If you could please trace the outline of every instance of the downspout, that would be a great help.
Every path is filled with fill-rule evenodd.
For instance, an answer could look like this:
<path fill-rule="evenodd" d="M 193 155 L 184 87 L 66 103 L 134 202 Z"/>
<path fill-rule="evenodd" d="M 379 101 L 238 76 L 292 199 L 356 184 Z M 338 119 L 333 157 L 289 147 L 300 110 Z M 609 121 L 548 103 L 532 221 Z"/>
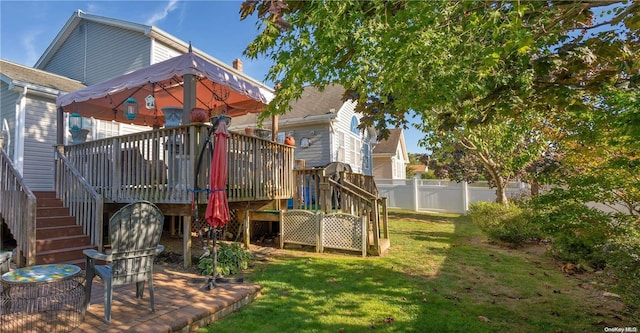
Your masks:
<path fill-rule="evenodd" d="M 23 174 L 24 146 L 24 141 L 26 101 L 26 97 L 28 89 L 25 85 L 22 91 L 16 100 L 16 104 L 15 133 L 15 142 L 14 147 L 13 162 L 15 166 L 17 171 L 21 174 Z"/>

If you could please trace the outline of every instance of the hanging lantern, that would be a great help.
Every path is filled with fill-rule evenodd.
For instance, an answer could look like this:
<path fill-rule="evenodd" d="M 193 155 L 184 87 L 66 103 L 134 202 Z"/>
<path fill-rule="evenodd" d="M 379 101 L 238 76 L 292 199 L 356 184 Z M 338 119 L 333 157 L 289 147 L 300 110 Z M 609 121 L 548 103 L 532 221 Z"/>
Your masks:
<path fill-rule="evenodd" d="M 83 128 L 82 127 L 82 118 L 79 113 L 75 112 L 69 116 L 69 129 L 72 131 L 78 131 Z"/>
<path fill-rule="evenodd" d="M 133 120 L 137 117 L 139 112 L 138 105 L 137 101 L 132 97 L 128 97 L 123 104 L 123 110 L 125 117 L 129 120 Z"/>
<path fill-rule="evenodd" d="M 150 110 L 156 109 L 155 108 L 155 99 L 153 95 L 148 95 L 145 99 L 145 107 Z"/>

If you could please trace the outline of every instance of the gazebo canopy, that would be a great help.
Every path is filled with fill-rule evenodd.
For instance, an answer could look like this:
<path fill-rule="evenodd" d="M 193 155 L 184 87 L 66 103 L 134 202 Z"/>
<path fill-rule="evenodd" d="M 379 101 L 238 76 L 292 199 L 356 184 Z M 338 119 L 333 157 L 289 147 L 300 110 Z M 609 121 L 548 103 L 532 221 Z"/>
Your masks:
<path fill-rule="evenodd" d="M 130 73 L 57 97 L 56 107 L 63 108 L 64 112 L 76 112 L 85 117 L 143 125 L 164 124 L 164 119 L 161 109 L 165 107 L 189 105 L 218 113 L 223 112 L 232 117 L 252 112 L 261 112 L 265 104 L 269 103 L 273 97 L 273 90 L 239 73 L 208 61 L 190 52 Z M 139 115 L 133 120 L 126 119 L 123 112 L 123 102 L 130 97 L 134 97 L 139 106 Z M 195 104 L 184 102 L 185 86 L 188 90 L 189 81 L 184 80 L 184 75 L 193 75 L 196 84 L 190 88 L 195 90 Z M 150 95 L 154 96 L 156 109 L 145 108 L 145 98 Z"/>

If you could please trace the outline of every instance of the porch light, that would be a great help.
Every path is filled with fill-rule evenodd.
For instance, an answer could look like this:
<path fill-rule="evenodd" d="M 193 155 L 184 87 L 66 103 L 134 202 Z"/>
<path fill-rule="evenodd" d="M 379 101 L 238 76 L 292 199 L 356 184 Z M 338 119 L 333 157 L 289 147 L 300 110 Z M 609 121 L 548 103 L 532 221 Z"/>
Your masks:
<path fill-rule="evenodd" d="M 69 129 L 72 131 L 78 131 L 83 128 L 82 127 L 82 118 L 79 113 L 75 112 L 76 113 L 72 113 L 69 117 Z"/>
<path fill-rule="evenodd" d="M 132 97 L 128 97 L 123 104 L 123 110 L 125 117 L 129 120 L 133 120 L 138 116 L 139 112 L 138 104 L 136 100 Z"/>

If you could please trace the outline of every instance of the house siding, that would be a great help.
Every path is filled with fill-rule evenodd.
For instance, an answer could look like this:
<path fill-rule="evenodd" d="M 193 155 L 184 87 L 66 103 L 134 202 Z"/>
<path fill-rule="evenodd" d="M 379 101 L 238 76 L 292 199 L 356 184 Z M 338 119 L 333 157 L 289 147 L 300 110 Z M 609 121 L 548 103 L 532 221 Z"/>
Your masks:
<path fill-rule="evenodd" d="M 82 21 L 74 30 L 62 46 L 45 66 L 44 70 L 78 80 L 88 86 L 150 65 L 151 39 L 142 33 L 122 29 L 99 23 Z"/>
<path fill-rule="evenodd" d="M 161 43 L 156 40 L 152 41 L 152 63 L 156 63 L 164 61 L 177 56 L 183 54 L 183 53 L 163 43 Z"/>
<path fill-rule="evenodd" d="M 371 153 L 367 154 L 363 151 L 367 146 L 371 149 L 369 144 L 371 140 L 368 136 L 367 131 L 360 130 L 358 135 L 351 131 L 351 121 L 354 116 L 358 119 L 358 124 L 363 116 L 355 111 L 356 102 L 346 102 L 337 113 L 337 121 L 333 124 L 334 132 L 332 136 L 333 144 L 330 146 L 333 147 L 332 157 L 332 161 L 337 161 L 349 164 L 354 172 L 361 173 L 368 175 L 372 174 L 371 158 L 365 162 L 365 156 L 371 156 Z"/>
<path fill-rule="evenodd" d="M 294 151 L 294 158 L 297 160 L 305 160 L 306 168 L 322 167 L 331 162 L 330 139 L 329 123 L 325 124 L 303 126 L 293 126 L 281 127 L 281 132 L 293 134 L 296 143 L 296 147 Z M 305 137 L 309 139 L 310 143 L 309 147 L 303 148 L 300 146 L 302 138 L 306 138 Z"/>
<path fill-rule="evenodd" d="M 13 156 L 13 147 L 15 131 L 15 114 L 16 100 L 20 93 L 9 90 L 9 85 L 4 82 L 0 82 L 0 134 L 4 128 L 4 120 L 6 120 L 9 127 L 8 137 L 4 137 L 5 150 L 12 159 Z"/>
<path fill-rule="evenodd" d="M 373 159 L 374 161 L 373 176 L 378 179 L 392 179 L 393 175 L 392 162 L 390 157 L 374 157 Z"/>
<path fill-rule="evenodd" d="M 53 190 L 54 160 L 54 149 L 53 145 L 56 141 L 56 114 L 55 101 L 39 97 L 28 95 L 25 111 L 25 119 L 23 169 L 23 176 L 27 184 L 31 190 Z"/>

